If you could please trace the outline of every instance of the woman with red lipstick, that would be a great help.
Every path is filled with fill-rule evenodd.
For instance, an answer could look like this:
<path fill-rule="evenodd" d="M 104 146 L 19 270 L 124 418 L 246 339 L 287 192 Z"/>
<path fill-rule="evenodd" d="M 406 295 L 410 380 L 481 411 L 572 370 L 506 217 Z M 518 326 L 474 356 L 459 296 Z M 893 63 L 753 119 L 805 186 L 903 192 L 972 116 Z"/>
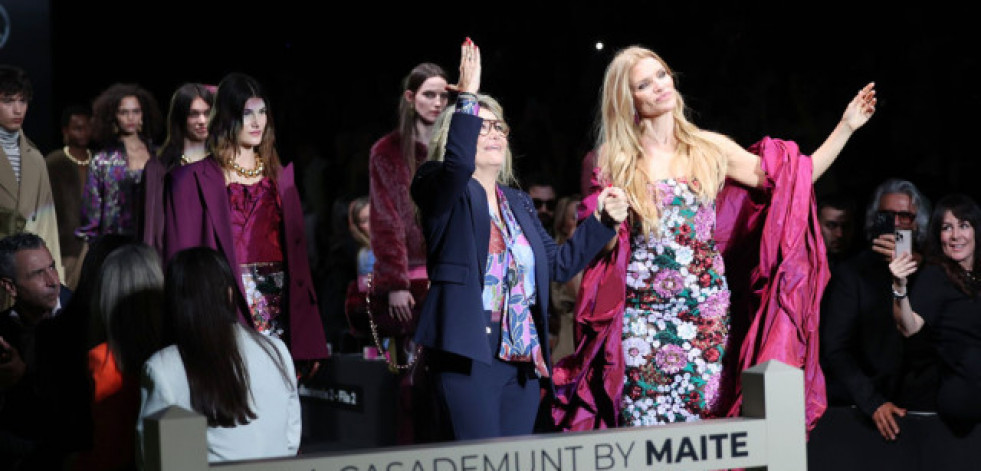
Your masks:
<path fill-rule="evenodd" d="M 818 303 L 810 293 L 820 292 L 829 277 L 817 227 L 812 183 L 829 167 L 853 132 L 865 124 L 874 112 L 875 92 L 870 82 L 851 101 L 833 132 L 810 159 L 802 158 L 793 143 L 766 139 L 747 151 L 726 136 L 700 129 L 686 118 L 684 101 L 675 88 L 674 73 L 655 52 L 636 46 L 620 50 L 606 69 L 601 101 L 601 128 L 592 194 L 584 200 L 584 215 L 596 205 L 596 196 L 607 183 L 625 188 L 632 212 L 607 251 L 585 270 L 576 309 L 579 337 L 576 352 L 560 361 L 554 376 L 559 398 L 552 415 L 560 428 L 574 430 L 690 421 L 738 412 L 738 382 L 738 370 L 772 358 L 804 369 L 808 379 L 808 418 L 811 426 L 823 410 L 824 390 L 818 363 L 816 335 Z M 730 287 L 726 270 L 733 284 L 748 283 L 741 295 L 763 293 L 763 299 L 745 302 L 763 306 L 730 324 Z M 751 322 L 744 346 L 738 329 Z M 722 187 L 727 178 L 740 186 Z M 725 359 L 734 348 L 737 361 Z M 737 272 L 745 264 L 756 271 Z M 740 253 L 724 251 L 737 245 Z M 765 328 L 767 335 L 754 333 Z"/>
<path fill-rule="evenodd" d="M 941 361 L 941 376 L 937 399 L 937 410 L 941 417 L 956 426 L 971 426 L 981 421 L 981 406 L 977 400 L 981 393 L 981 311 L 978 304 L 978 296 L 981 292 L 981 258 L 977 257 L 980 247 L 975 228 L 981 227 L 981 210 L 974 200 L 963 194 L 952 194 L 941 199 L 936 205 L 931 217 L 926 248 L 926 263 L 911 293 L 907 293 L 907 280 L 917 269 L 917 262 L 907 253 L 900 254 L 889 265 L 893 277 L 894 319 L 902 335 L 909 337 L 925 328 L 930 332 Z"/>
<path fill-rule="evenodd" d="M 329 356 L 311 277 L 299 195 L 295 186 L 292 165 L 282 166 L 275 147 L 275 130 L 267 99 L 258 81 L 246 75 L 232 72 L 218 86 L 208 130 L 207 146 L 210 154 L 202 160 L 175 168 L 166 175 L 164 195 L 164 253 L 167 261 L 182 249 L 205 245 L 222 252 L 235 272 L 238 282 L 234 297 L 241 322 L 264 334 L 280 338 L 287 344 L 294 359 L 305 362 L 299 370 L 312 375 L 320 360 Z"/>
<path fill-rule="evenodd" d="M 92 137 L 103 148 L 90 159 L 88 175 L 83 194 L 81 225 L 75 231 L 76 236 L 86 240 L 108 233 L 136 236 L 142 235 L 143 210 L 141 195 L 145 165 L 155 156 L 154 138 L 158 135 L 161 125 L 161 115 L 155 99 L 148 91 L 138 85 L 117 83 L 111 86 L 99 95 L 93 102 Z"/>

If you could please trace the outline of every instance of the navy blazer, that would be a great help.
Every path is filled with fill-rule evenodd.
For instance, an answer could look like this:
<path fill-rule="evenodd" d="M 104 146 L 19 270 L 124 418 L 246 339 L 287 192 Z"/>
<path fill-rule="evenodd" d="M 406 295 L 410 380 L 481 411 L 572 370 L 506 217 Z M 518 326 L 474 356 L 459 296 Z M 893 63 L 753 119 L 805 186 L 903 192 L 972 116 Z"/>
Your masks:
<path fill-rule="evenodd" d="M 455 113 L 451 121 L 443 162 L 430 161 L 419 167 L 411 186 L 411 194 L 420 210 L 423 230 L 427 246 L 427 267 L 431 286 L 422 307 L 415 337 L 416 342 L 426 347 L 438 349 L 490 364 L 494 355 L 486 338 L 490 319 L 484 308 L 482 299 L 487 263 L 491 224 L 486 194 L 479 182 L 472 178 L 475 166 L 476 143 L 482 122 L 481 118 L 463 113 Z M 616 235 L 616 231 L 592 217 L 587 217 L 570 240 L 560 246 L 550 237 L 541 224 L 528 195 L 517 189 L 502 187 L 503 192 L 534 253 L 535 263 L 536 296 L 533 315 L 547 365 L 551 366 L 548 337 L 549 280 L 566 281 L 578 273 Z"/>

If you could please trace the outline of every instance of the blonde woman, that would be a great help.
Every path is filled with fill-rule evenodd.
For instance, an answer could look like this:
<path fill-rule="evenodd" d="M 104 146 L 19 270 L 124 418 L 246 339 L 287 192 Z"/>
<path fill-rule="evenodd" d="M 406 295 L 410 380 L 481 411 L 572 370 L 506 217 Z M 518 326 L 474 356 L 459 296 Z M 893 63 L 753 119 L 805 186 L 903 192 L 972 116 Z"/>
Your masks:
<path fill-rule="evenodd" d="M 876 102 L 874 84 L 867 84 L 849 103 L 838 125 L 809 159 L 801 159 L 793 143 L 766 139 L 749 152 L 726 136 L 698 128 L 686 118 L 684 101 L 675 88 L 673 72 L 656 53 L 636 45 L 619 51 L 606 70 L 602 94 L 600 139 L 593 195 L 608 184 L 625 189 L 632 212 L 606 254 L 593 261 L 584 274 L 576 313 L 582 335 L 575 354 L 561 361 L 554 378 L 560 394 L 553 415 L 560 429 L 580 429 L 646 425 L 696 420 L 726 413 L 729 404 L 722 393 L 730 390 L 722 368 L 730 338 L 730 291 L 716 234 L 716 200 L 737 206 L 746 201 L 737 190 L 721 192 L 726 179 L 771 196 L 772 207 L 761 217 L 744 222 L 749 224 L 788 213 L 787 226 L 763 234 L 777 243 L 786 240 L 792 251 L 783 257 L 801 256 L 808 260 L 813 250 L 824 250 L 806 231 L 817 226 L 807 222 L 814 211 L 812 182 L 830 166 L 853 132 L 870 119 Z M 777 346 L 749 345 L 754 361 Z M 723 230 L 721 217 L 719 231 L 729 241 L 745 234 Z M 583 212 L 593 211 L 596 199 L 594 195 L 585 199 Z M 812 272 L 817 279 L 827 281 L 827 268 Z M 756 254 L 756 247 L 740 246 L 744 254 Z M 779 343 L 787 338 L 781 330 L 772 339 Z M 789 209 L 809 204 L 811 212 Z M 823 379 L 813 391 L 823 396 Z M 767 262 L 770 253 L 760 253 L 760 264 Z M 720 213 L 730 214 L 728 205 Z"/>

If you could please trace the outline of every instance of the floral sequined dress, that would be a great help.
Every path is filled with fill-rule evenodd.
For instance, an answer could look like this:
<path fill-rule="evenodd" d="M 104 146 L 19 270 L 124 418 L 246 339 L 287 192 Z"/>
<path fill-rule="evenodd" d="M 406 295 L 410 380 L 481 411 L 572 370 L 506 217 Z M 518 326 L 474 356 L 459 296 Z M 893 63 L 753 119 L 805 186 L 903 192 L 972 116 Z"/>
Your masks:
<path fill-rule="evenodd" d="M 651 185 L 660 213 L 660 224 L 653 234 L 643 234 L 638 223 L 632 227 L 630 239 L 630 260 L 627 268 L 626 295 L 622 340 L 626 365 L 620 422 L 620 426 L 638 426 L 691 421 L 710 417 L 718 394 L 725 346 L 729 328 L 728 310 L 730 295 L 725 277 L 722 258 L 715 245 L 715 202 L 701 202 L 692 186 L 697 187 L 697 181 L 689 183 L 681 179 L 665 179 Z"/>

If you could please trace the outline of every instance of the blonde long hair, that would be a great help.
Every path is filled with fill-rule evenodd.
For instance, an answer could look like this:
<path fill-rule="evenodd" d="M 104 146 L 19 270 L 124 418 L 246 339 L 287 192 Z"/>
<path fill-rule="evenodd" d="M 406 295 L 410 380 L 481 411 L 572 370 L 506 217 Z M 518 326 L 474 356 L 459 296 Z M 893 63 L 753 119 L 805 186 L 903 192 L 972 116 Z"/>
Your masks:
<path fill-rule="evenodd" d="M 435 122 L 433 134 L 430 141 L 428 160 L 440 162 L 444 160 L 450 122 L 455 110 L 455 105 L 451 104 L 442 112 Z M 514 174 L 510 142 L 508 138 L 505 153 L 505 161 L 497 176 L 497 183 L 508 186 L 516 186 L 518 182 Z M 503 108 L 497 100 L 488 95 L 478 94 L 477 100 L 481 109 L 486 109 L 493 113 L 498 120 L 505 121 Z"/>
<path fill-rule="evenodd" d="M 654 51 L 638 46 L 631 46 L 618 52 L 606 69 L 602 90 L 599 141 L 597 145 L 599 152 L 598 164 L 605 180 L 626 190 L 633 212 L 632 217 L 640 219 L 644 233 L 654 232 L 658 227 L 660 214 L 649 187 L 653 180 L 638 164 L 644 152 L 640 140 L 642 128 L 636 119 L 636 113 L 629 77 L 632 69 L 641 59 L 652 58 L 659 62 L 670 75 L 675 76 L 666 63 Z M 678 143 L 678 155 L 684 157 L 684 171 L 687 178 L 697 180 L 699 185 L 692 188 L 703 201 L 713 201 L 724 180 L 727 161 L 720 148 L 706 136 L 704 132 L 685 117 L 686 110 L 680 93 L 676 93 L 676 105 L 672 113 L 674 120 L 674 136 Z"/>

